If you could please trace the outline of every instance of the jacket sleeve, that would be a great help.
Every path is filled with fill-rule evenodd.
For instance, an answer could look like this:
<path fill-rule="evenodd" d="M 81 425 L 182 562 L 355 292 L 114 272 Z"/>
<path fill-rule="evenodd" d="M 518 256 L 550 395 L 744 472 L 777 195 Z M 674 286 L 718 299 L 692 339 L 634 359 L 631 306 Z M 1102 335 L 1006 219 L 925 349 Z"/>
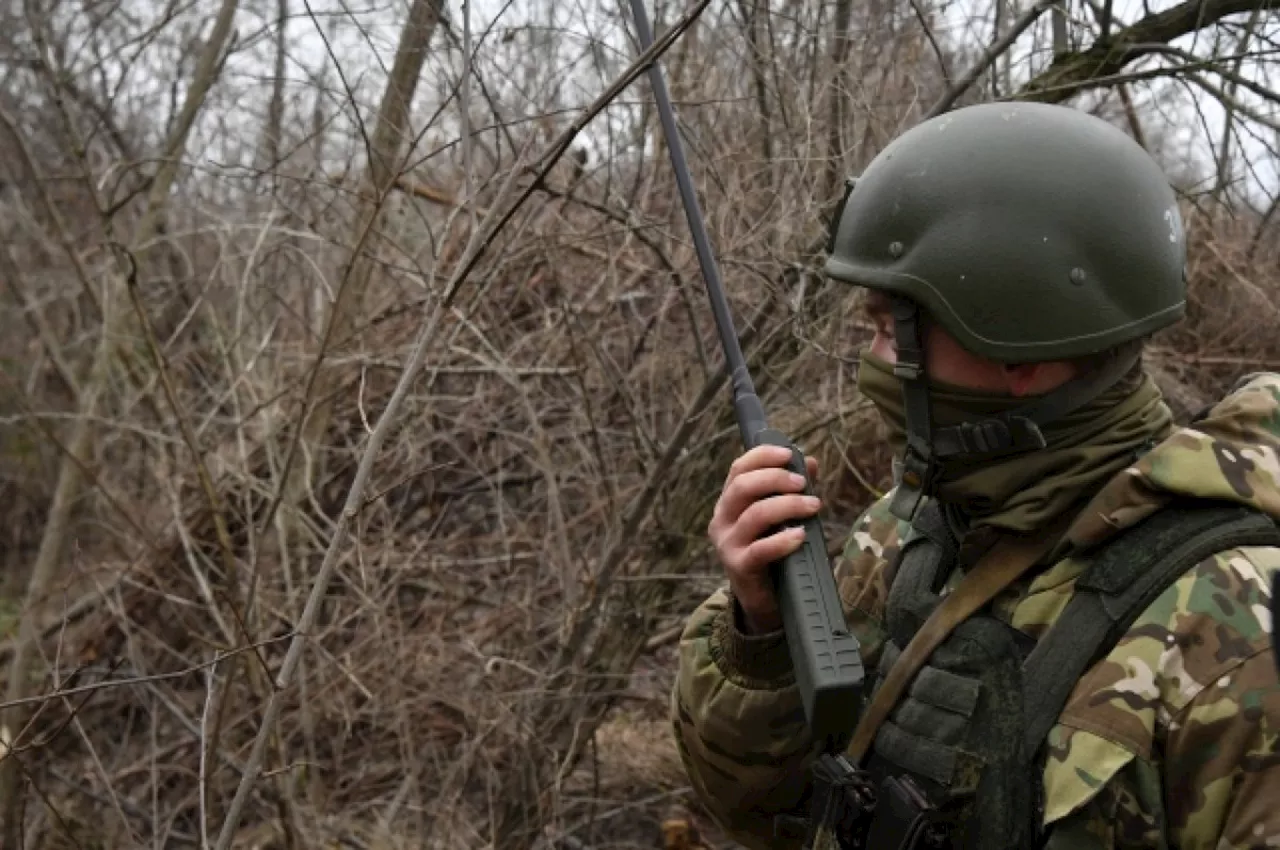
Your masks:
<path fill-rule="evenodd" d="M 672 723 L 677 746 L 696 795 L 724 831 L 735 840 L 752 849 L 798 847 L 799 840 L 775 836 L 775 817 L 780 814 L 804 815 L 809 792 L 808 767 L 814 754 L 783 631 L 750 637 L 740 630 L 736 603 L 724 587 L 701 604 L 690 617 L 680 641 L 677 676 L 671 697 Z M 883 556 L 897 530 L 896 521 L 886 518 L 883 499 L 857 521 L 835 571 L 843 609 L 851 631 L 859 641 L 869 679 L 882 645 L 881 616 L 884 595 Z"/>

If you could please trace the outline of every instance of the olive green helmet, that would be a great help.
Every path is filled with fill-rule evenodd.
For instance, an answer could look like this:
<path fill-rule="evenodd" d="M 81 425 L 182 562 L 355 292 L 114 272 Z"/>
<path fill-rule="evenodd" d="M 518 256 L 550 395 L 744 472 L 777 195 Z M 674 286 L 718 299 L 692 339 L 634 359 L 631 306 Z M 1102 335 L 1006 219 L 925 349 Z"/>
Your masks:
<path fill-rule="evenodd" d="M 1178 321 L 1185 311 L 1185 242 L 1175 195 L 1162 170 L 1135 141 L 1107 122 L 1071 107 L 1032 103 L 989 103 L 962 108 L 917 125 L 890 143 L 851 185 L 832 234 L 826 271 L 832 278 L 905 296 L 925 308 L 962 346 L 979 355 L 1003 362 L 1030 362 L 1071 358 L 1105 350 Z"/>
<path fill-rule="evenodd" d="M 1070 107 L 1031 103 L 972 105 L 921 123 L 891 142 L 849 186 L 831 235 L 826 272 L 832 278 L 891 294 L 897 346 L 896 374 L 903 383 L 907 428 L 906 446 L 895 467 L 897 486 L 890 510 L 910 521 L 936 478 L 939 458 L 962 456 L 992 459 L 1044 448 L 1041 426 L 1086 405 L 1128 372 L 1140 358 L 1139 339 L 1179 320 L 1185 312 L 1185 238 L 1174 192 L 1160 168 L 1137 143 L 1107 122 Z M 919 322 L 921 309 L 969 351 L 1000 362 L 1022 363 L 1075 358 L 1107 352 L 1097 367 L 1010 413 L 946 428 L 933 428 Z"/>

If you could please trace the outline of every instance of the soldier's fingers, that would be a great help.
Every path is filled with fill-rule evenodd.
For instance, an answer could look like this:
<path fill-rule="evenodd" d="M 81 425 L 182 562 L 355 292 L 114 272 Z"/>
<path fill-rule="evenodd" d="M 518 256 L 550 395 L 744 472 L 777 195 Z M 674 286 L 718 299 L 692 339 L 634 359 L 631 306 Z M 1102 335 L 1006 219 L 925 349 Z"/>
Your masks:
<path fill-rule="evenodd" d="M 773 467 L 762 469 L 757 469 L 742 473 L 725 487 L 716 509 L 724 523 L 732 524 L 755 502 L 777 494 L 788 494 L 802 491 L 804 487 L 804 479 L 784 468 Z"/>
<path fill-rule="evenodd" d="M 806 519 L 820 511 L 821 503 L 818 497 L 792 494 L 771 497 L 754 502 L 740 516 L 727 536 L 728 546 L 746 548 L 769 533 L 775 527 L 786 522 Z"/>
<path fill-rule="evenodd" d="M 815 480 L 819 470 L 817 458 L 810 456 L 806 456 L 805 460 L 807 473 L 811 481 Z"/>
<path fill-rule="evenodd" d="M 769 580 L 764 569 L 771 564 L 785 557 L 798 549 L 805 539 L 804 528 L 788 528 L 754 542 L 746 549 L 742 558 L 745 573 L 757 576 L 764 580 Z"/>
<path fill-rule="evenodd" d="M 745 548 L 737 550 L 726 565 L 734 592 L 744 608 L 761 607 L 773 603 L 773 588 L 766 567 L 794 552 L 804 541 L 804 530 L 800 528 L 789 528 L 755 541 Z M 752 600 L 760 599 L 761 606 L 753 606 Z"/>
<path fill-rule="evenodd" d="M 726 488 L 737 476 L 750 471 L 767 467 L 778 467 L 785 466 L 790 459 L 791 455 L 790 451 L 782 447 L 771 445 L 760 445 L 737 457 L 731 465 L 725 483 Z"/>

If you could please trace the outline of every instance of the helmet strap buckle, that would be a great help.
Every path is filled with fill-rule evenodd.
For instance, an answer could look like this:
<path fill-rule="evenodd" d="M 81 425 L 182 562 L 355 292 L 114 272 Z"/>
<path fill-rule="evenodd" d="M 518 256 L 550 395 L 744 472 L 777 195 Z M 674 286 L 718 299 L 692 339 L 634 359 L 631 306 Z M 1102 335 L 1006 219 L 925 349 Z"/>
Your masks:
<path fill-rule="evenodd" d="M 1012 415 L 963 423 L 956 426 L 938 429 L 934 435 L 934 450 L 939 457 L 949 457 L 964 454 L 997 456 L 1038 450 L 1046 447 L 1046 440 L 1038 425 L 1033 421 L 1023 416 Z"/>
<path fill-rule="evenodd" d="M 933 464 L 908 443 L 901 458 L 894 462 L 896 485 L 889 507 L 891 514 L 909 523 L 913 521 L 923 502 L 927 486 L 931 476 Z"/>
<path fill-rule="evenodd" d="M 923 369 L 918 365 L 914 363 L 907 363 L 900 360 L 893 365 L 893 374 L 900 379 L 907 381 L 915 381 L 920 379 L 923 374 Z"/>

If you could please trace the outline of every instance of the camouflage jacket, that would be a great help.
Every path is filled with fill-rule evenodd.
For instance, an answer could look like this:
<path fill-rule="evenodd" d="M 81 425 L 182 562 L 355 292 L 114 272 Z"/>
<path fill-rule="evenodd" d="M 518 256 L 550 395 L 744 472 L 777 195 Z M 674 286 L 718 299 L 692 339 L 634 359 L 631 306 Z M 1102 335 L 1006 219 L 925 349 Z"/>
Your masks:
<path fill-rule="evenodd" d="M 1280 549 L 1252 547 L 1219 552 L 1186 573 L 1150 605 L 1107 656 L 1080 679 L 1050 735 L 1043 780 L 1050 848 L 1163 848 L 1235 850 L 1280 846 L 1280 686 L 1269 635 L 1271 578 L 1280 568 Z M 795 846 L 773 836 L 775 814 L 802 814 L 810 742 L 782 634 L 746 637 L 735 626 L 731 599 L 723 588 L 697 608 L 683 632 L 671 710 L 675 736 L 688 775 L 699 798 L 729 835 L 750 848 Z M 1280 373 L 1247 377 L 1206 417 L 1172 435 L 1105 484 L 1068 530 L 1069 541 L 1086 545 L 1122 532 L 1179 494 L 1247 503 L 1280 519 Z M 855 525 L 835 571 L 848 624 L 862 644 L 866 667 L 874 670 L 884 639 L 881 623 L 896 543 L 906 528 L 887 513 L 887 497 L 870 507 Z M 1069 556 L 1011 589 L 994 603 L 996 614 L 1034 639 L 1044 632 L 1066 605 L 1086 561 Z"/>

